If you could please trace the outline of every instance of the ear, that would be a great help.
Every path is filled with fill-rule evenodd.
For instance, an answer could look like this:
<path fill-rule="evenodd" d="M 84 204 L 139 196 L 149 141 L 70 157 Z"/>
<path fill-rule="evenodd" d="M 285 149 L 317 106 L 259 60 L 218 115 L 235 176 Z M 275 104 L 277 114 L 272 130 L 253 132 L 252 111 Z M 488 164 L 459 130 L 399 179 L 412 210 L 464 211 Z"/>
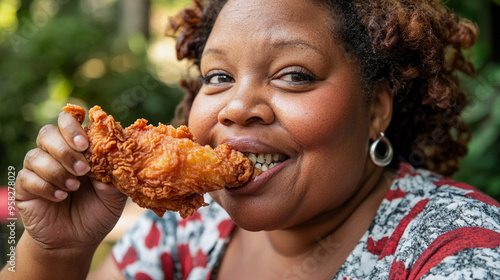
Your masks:
<path fill-rule="evenodd" d="M 390 90 L 387 81 L 383 79 L 383 81 L 378 82 L 375 86 L 372 98 L 370 104 L 370 131 L 369 133 L 370 139 L 374 140 L 378 138 L 380 132 L 385 132 L 391 122 L 393 109 L 393 95 Z"/>

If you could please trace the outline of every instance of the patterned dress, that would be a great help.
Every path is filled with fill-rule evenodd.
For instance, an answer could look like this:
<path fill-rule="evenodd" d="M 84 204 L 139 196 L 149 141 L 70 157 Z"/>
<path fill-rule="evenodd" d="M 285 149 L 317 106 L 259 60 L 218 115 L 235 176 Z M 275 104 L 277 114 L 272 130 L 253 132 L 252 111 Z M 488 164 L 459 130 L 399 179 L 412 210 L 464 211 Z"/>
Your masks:
<path fill-rule="evenodd" d="M 403 163 L 390 189 L 382 202 L 370 227 L 355 247 L 333 279 L 338 280 L 365 279 L 500 279 L 500 203 L 469 186 L 421 169 L 416 170 L 409 165 Z M 201 280 L 214 278 L 219 264 L 230 239 L 230 234 L 235 226 L 225 211 L 213 201 L 209 201 L 210 205 L 201 209 L 192 216 L 183 220 L 175 213 L 168 212 L 161 219 L 152 212 L 146 213 L 124 236 L 113 249 L 113 255 L 118 267 L 127 279 L 178 279 Z M 284 274 L 282 279 L 305 279 L 318 268 L 319 263 L 335 248 L 335 244 L 330 244 L 328 238 L 319 241 L 319 246 L 297 267 Z"/>

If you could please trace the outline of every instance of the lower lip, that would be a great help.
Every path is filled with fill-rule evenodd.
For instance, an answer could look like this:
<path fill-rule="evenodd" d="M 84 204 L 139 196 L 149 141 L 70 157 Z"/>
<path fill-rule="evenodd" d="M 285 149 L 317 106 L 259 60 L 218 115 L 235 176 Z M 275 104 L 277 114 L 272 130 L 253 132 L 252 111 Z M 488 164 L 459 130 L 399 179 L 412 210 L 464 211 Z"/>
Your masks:
<path fill-rule="evenodd" d="M 253 179 L 249 181 L 243 185 L 238 187 L 229 188 L 225 188 L 229 193 L 237 195 L 248 195 L 257 193 L 259 190 L 263 189 L 272 178 L 284 168 L 285 168 L 289 161 L 287 160 L 272 168 L 267 171 L 262 173 Z"/>

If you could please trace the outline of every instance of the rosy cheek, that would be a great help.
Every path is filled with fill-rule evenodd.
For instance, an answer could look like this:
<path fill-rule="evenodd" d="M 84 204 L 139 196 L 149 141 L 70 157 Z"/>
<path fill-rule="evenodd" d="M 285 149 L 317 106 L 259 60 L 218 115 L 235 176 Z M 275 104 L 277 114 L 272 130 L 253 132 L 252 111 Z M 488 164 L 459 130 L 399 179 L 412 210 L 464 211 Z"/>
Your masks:
<path fill-rule="evenodd" d="M 193 133 L 197 139 L 198 142 L 204 139 L 200 139 L 202 135 L 206 134 L 202 131 L 207 128 L 206 127 L 203 122 L 205 118 L 199 117 L 204 115 L 204 111 L 207 110 L 202 106 L 200 106 L 199 97 L 196 97 L 191 108 L 189 116 L 188 125 Z"/>
<path fill-rule="evenodd" d="M 189 116 L 188 125 L 196 138 L 198 143 L 203 144 L 208 144 L 209 142 L 208 135 L 209 137 L 209 132 L 217 122 L 217 113 L 219 109 L 216 100 L 200 94 L 195 99 L 191 108 L 190 114 Z"/>
<path fill-rule="evenodd" d="M 332 98 L 331 95 L 326 95 L 318 94 L 307 97 L 301 102 L 295 102 L 287 106 L 287 121 L 290 129 L 294 131 L 295 136 L 306 146 L 313 144 L 315 145 L 326 144 L 332 141 L 337 137 L 343 134 L 346 129 L 353 124 L 353 113 L 351 108 L 352 104 L 349 100 L 344 100 L 341 98 Z"/>

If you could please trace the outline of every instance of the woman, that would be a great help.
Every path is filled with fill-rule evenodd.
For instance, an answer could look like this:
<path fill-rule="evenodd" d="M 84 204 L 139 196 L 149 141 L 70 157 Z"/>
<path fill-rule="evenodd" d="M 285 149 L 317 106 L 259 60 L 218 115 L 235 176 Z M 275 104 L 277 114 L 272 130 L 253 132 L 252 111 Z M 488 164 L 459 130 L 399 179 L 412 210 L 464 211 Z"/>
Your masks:
<path fill-rule="evenodd" d="M 91 277 L 110 279 L 394 279 L 458 279 L 495 279 L 500 277 L 500 204 L 475 189 L 431 172 L 449 175 L 458 169 L 459 158 L 465 155 L 469 133 L 458 115 L 467 101 L 458 87 L 457 70 L 472 75 L 473 69 L 460 52 L 475 43 L 476 31 L 473 25 L 460 19 L 436 1 L 401 1 L 231 0 L 227 2 L 209 1 L 181 12 L 172 22 L 178 33 L 178 57 L 193 60 L 200 70 L 200 81 L 184 82 L 189 91 L 182 109 L 199 143 L 213 146 L 225 143 L 240 151 L 264 156 L 278 154 L 276 165 L 241 187 L 211 193 L 212 203 L 184 221 L 169 212 L 163 219 L 148 212 L 113 249 L 113 253 Z M 88 145 L 81 128 L 71 117 L 64 113 L 59 116 L 59 127 L 47 126 L 40 131 L 37 148 L 27 154 L 25 165 L 17 180 L 17 204 L 27 228 L 17 247 L 18 271 L 15 276 L 35 275 L 39 278 L 85 278 L 94 250 L 121 214 L 126 199 L 112 186 L 77 178 L 89 171 L 81 155 Z M 54 274 L 50 268 L 57 264 L 59 273 Z M 407 163 L 428 169 L 416 169 Z"/>

